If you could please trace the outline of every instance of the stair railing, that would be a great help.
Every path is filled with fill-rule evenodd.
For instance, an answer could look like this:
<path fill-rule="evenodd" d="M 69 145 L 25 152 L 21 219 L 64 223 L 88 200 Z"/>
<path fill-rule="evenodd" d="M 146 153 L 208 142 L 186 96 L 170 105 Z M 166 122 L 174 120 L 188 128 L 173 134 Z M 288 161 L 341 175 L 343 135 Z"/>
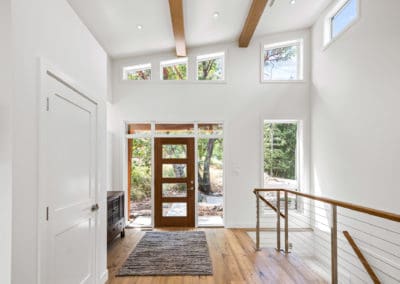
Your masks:
<path fill-rule="evenodd" d="M 268 216 L 276 216 L 276 249 L 280 252 L 289 253 L 293 243 L 289 242 L 289 233 L 291 232 L 294 240 L 301 246 L 308 248 L 314 245 L 320 247 L 315 256 L 327 249 L 326 243 L 330 243 L 329 247 L 330 259 L 330 282 L 337 284 L 341 276 L 350 282 L 355 282 L 392 283 L 400 283 L 400 214 L 388 212 L 337 200 L 286 189 L 253 189 L 256 197 L 256 249 L 260 250 L 261 244 L 260 235 L 267 230 L 261 223 L 263 212 L 268 210 L 273 211 Z M 281 251 L 281 233 L 282 229 L 284 233 L 284 249 Z M 355 239 L 349 234 L 350 230 L 354 231 Z M 301 232 L 307 233 L 307 237 L 301 236 Z M 344 233 L 338 235 L 338 230 Z M 282 228 L 281 217 L 284 223 Z M 283 213 L 281 208 L 283 202 Z"/>

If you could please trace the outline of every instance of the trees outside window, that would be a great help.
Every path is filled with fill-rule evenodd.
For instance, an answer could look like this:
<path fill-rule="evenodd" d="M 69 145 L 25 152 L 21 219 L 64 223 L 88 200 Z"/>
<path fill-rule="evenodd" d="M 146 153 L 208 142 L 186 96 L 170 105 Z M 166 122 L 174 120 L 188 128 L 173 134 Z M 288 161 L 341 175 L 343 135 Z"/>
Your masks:
<path fill-rule="evenodd" d="M 129 67 L 125 67 L 123 71 L 123 79 L 126 80 L 151 80 L 151 64 L 143 64 L 141 65 L 137 65 Z"/>
<path fill-rule="evenodd" d="M 180 59 L 174 60 L 164 61 L 160 63 L 161 69 L 161 79 L 164 80 L 187 80 L 187 58 L 183 58 L 185 59 Z"/>
<path fill-rule="evenodd" d="M 217 80 L 224 80 L 224 53 L 217 53 L 215 54 L 206 55 L 198 56 L 197 59 L 197 79 L 200 80 L 209 80 L 213 81 Z"/>

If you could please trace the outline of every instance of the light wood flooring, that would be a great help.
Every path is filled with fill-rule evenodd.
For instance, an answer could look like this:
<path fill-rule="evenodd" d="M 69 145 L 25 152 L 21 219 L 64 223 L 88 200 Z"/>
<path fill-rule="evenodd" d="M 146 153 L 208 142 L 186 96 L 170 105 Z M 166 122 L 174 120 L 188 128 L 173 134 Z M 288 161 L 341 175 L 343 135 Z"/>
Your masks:
<path fill-rule="evenodd" d="M 311 270 L 297 257 L 293 254 L 285 255 L 277 252 L 273 249 L 266 249 L 256 252 L 254 243 L 245 231 L 240 229 L 216 229 L 196 229 L 205 231 L 213 264 L 213 276 L 158 276 L 146 277 L 142 276 L 122 277 L 114 277 L 128 256 L 134 248 L 145 232 L 133 229 L 127 229 L 125 239 L 116 239 L 110 246 L 108 250 L 108 261 L 109 279 L 108 284 L 152 283 L 171 283 L 175 284 L 198 283 L 211 283 L 220 284 L 229 283 L 233 284 L 246 283 L 326 283 L 323 279 L 317 275 Z"/>

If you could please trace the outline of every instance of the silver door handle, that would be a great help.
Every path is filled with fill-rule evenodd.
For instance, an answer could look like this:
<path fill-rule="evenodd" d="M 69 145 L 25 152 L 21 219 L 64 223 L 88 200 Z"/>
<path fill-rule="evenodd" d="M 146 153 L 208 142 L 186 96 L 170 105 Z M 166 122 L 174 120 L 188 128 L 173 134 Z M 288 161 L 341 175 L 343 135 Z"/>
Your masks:
<path fill-rule="evenodd" d="M 92 204 L 91 211 L 94 212 L 96 211 L 99 210 L 99 206 L 97 203 L 93 205 Z"/>

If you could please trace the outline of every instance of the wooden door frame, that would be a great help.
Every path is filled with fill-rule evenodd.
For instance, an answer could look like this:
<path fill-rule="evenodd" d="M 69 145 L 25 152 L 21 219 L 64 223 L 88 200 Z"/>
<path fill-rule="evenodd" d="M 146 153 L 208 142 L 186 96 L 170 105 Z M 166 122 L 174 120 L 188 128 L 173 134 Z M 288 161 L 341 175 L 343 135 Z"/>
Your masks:
<path fill-rule="evenodd" d="M 191 137 L 179 138 L 173 137 L 169 138 L 165 137 L 161 138 L 154 138 L 154 214 L 154 227 L 195 227 L 195 209 L 196 203 L 195 192 L 196 194 L 195 185 L 195 141 L 195 137 L 189 138 Z M 169 217 L 166 219 L 162 215 L 162 207 L 161 209 L 162 202 L 166 201 L 162 196 L 161 188 L 163 181 L 162 174 L 156 174 L 163 169 L 160 169 L 164 161 L 175 163 L 183 163 L 187 164 L 187 175 L 186 179 L 188 180 L 192 179 L 192 185 L 187 180 L 187 195 L 186 199 L 187 207 L 187 217 Z M 161 146 L 165 143 L 174 144 L 184 144 L 188 145 L 187 150 L 187 159 L 162 159 L 162 150 Z M 182 202 L 182 198 L 168 198 L 168 202 Z M 168 181 L 175 182 L 179 182 L 178 178 L 172 178 Z M 184 226 L 180 224 L 183 218 L 187 220 Z"/>

